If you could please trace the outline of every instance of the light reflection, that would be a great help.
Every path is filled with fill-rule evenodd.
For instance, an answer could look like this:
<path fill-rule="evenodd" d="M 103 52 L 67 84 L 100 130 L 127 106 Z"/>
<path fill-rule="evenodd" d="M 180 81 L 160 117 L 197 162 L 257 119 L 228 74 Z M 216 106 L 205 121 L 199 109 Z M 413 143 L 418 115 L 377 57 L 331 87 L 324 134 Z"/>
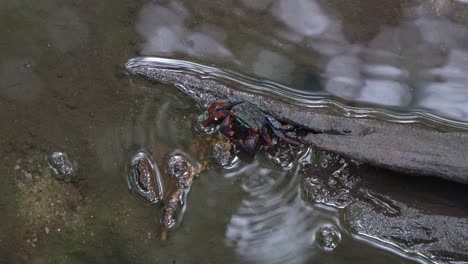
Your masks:
<path fill-rule="evenodd" d="M 208 58 L 212 57 L 228 59 L 234 59 L 233 55 L 230 50 L 223 45 L 222 39 L 218 41 L 213 35 L 209 35 L 200 31 L 192 30 L 186 26 L 187 20 L 193 19 L 187 9 L 180 3 L 173 1 L 167 7 L 154 3 L 147 4 L 140 13 L 137 25 L 137 31 L 143 36 L 144 40 L 141 53 L 145 55 L 162 55 L 166 56 L 173 55 L 179 52 L 198 57 L 204 57 Z"/>
<path fill-rule="evenodd" d="M 324 14 L 319 5 L 313 0 L 277 0 L 272 8 L 272 12 L 275 17 L 295 32 L 305 37 L 317 36 L 323 33 L 328 27 L 330 18 Z"/>
<path fill-rule="evenodd" d="M 276 169 L 268 169 L 256 162 L 244 168 L 242 178 L 242 187 L 248 196 L 242 200 L 240 206 L 231 218 L 225 232 L 226 244 L 234 248 L 237 254 L 242 257 L 245 262 L 252 263 L 304 263 L 316 253 L 314 245 L 315 232 L 319 225 L 313 220 L 318 218 L 318 214 L 301 199 L 299 189 L 299 183 L 300 177 L 297 169 L 289 171 L 283 171 Z"/>

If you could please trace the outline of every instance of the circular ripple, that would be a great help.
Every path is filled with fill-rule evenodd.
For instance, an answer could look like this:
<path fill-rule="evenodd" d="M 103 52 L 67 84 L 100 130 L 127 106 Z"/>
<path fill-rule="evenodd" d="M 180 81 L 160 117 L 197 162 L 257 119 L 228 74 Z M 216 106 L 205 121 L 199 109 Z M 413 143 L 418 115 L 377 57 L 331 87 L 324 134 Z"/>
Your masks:
<path fill-rule="evenodd" d="M 314 252 L 310 239 L 314 233 L 314 221 L 317 217 L 313 210 L 304 203 L 300 195 L 298 165 L 292 170 L 278 170 L 277 166 L 268 167 L 256 160 L 255 162 L 236 171 L 242 175 L 241 181 L 243 189 L 247 195 L 241 202 L 240 206 L 232 216 L 225 233 L 226 244 L 234 248 L 238 255 L 248 262 L 257 263 L 302 263 L 312 256 Z"/>

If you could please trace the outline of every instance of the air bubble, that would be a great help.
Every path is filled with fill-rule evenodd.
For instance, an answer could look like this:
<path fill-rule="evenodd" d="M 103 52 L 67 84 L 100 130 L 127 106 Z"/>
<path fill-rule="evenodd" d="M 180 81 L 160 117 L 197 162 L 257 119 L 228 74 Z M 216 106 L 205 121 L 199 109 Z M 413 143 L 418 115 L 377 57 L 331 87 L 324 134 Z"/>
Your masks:
<path fill-rule="evenodd" d="M 191 160 L 184 154 L 180 153 L 176 153 L 171 155 L 171 157 L 168 162 L 167 168 L 167 172 L 169 175 L 178 179 L 178 184 L 180 188 L 185 189 L 189 188 L 190 184 L 189 179 L 194 170 L 192 164 Z"/>
<path fill-rule="evenodd" d="M 333 251 L 339 244 L 341 240 L 341 235 L 339 231 L 333 226 L 324 226 L 326 227 L 322 227 L 317 231 L 316 236 L 316 241 L 318 246 L 325 251 Z"/>
<path fill-rule="evenodd" d="M 76 175 L 76 169 L 74 165 L 69 159 L 67 154 L 62 152 L 54 152 L 51 156 L 48 161 L 48 163 L 51 169 L 55 175 L 57 179 L 62 180 L 66 182 L 71 182 L 72 180 Z"/>
<path fill-rule="evenodd" d="M 324 158 L 321 159 L 321 163 L 320 163 L 322 167 L 323 168 L 327 168 L 332 161 L 333 161 L 333 157 L 329 154 L 326 155 L 322 157 Z"/>
<path fill-rule="evenodd" d="M 181 179 L 181 178 L 185 178 L 190 171 L 191 163 L 185 156 L 178 154 L 171 157 L 168 162 L 168 173 L 172 176 Z"/>

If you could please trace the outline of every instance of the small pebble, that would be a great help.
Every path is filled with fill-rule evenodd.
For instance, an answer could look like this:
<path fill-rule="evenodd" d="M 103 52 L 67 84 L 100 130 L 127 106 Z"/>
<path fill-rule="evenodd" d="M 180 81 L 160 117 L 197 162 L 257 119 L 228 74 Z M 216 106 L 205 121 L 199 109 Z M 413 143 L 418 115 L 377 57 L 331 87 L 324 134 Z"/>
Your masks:
<path fill-rule="evenodd" d="M 32 174 L 28 172 L 24 172 L 24 176 L 27 177 L 25 178 L 29 180 L 32 179 Z"/>

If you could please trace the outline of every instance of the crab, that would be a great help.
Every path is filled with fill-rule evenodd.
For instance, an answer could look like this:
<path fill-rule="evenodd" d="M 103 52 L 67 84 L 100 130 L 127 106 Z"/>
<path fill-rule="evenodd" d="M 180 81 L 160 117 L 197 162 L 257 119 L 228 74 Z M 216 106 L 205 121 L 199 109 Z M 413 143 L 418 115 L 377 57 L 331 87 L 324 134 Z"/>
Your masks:
<path fill-rule="evenodd" d="M 283 125 L 273 117 L 265 114 L 257 107 L 248 101 L 216 101 L 211 103 L 207 110 L 209 117 L 200 123 L 206 128 L 212 124 L 220 124 L 219 131 L 233 141 L 234 145 L 240 150 L 253 156 L 259 143 L 267 146 L 267 152 L 274 156 L 275 151 L 269 131 L 272 131 L 275 136 L 288 143 L 295 145 L 300 145 L 301 143 L 286 136 L 286 132 L 295 129 L 290 125 Z"/>

